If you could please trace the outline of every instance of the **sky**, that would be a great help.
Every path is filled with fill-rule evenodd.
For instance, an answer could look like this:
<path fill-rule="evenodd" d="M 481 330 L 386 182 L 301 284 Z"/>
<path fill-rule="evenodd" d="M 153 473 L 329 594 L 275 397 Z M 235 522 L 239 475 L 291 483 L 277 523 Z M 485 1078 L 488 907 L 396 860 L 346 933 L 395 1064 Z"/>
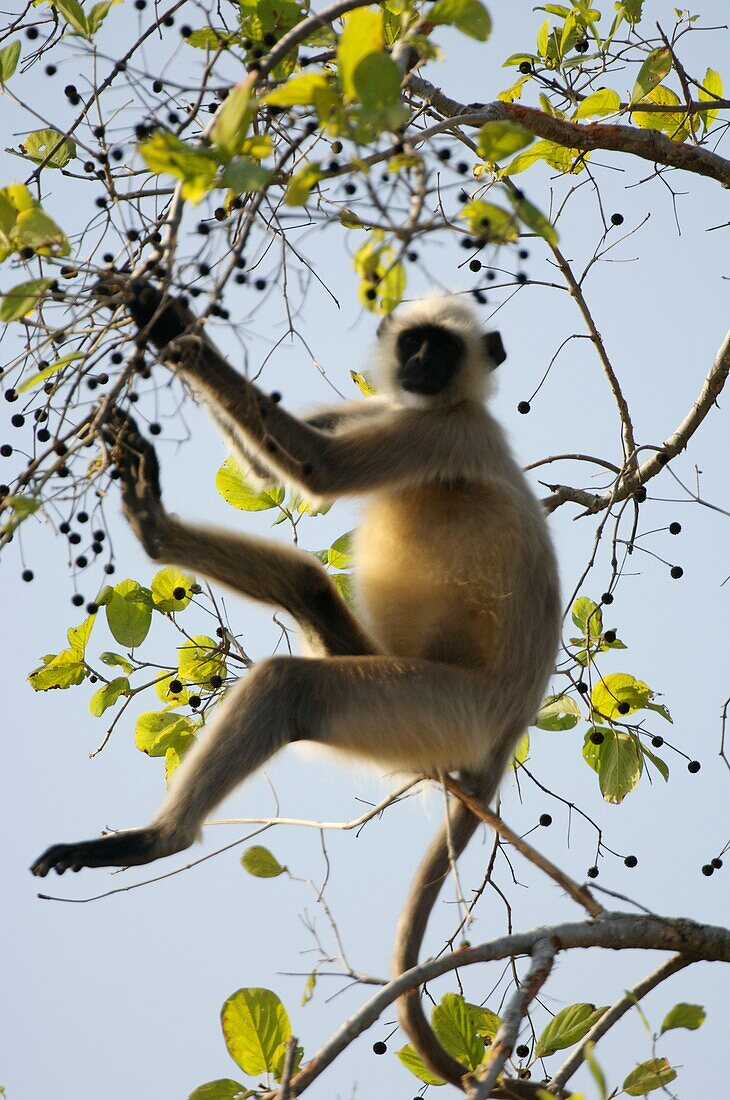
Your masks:
<path fill-rule="evenodd" d="M 325 852 L 316 829 L 276 828 L 261 839 L 294 876 L 258 881 L 241 870 L 237 848 L 170 878 L 91 902 L 90 896 L 141 883 L 248 834 L 243 826 L 210 826 L 197 849 L 151 869 L 47 879 L 40 891 L 83 904 L 42 900 L 26 866 L 47 845 L 146 822 L 165 789 L 161 765 L 134 749 L 132 712 L 118 725 L 103 752 L 90 759 L 107 725 L 87 712 L 88 688 L 34 695 L 25 679 L 42 654 L 63 648 L 66 627 L 78 620 L 64 542 L 38 524 L 5 550 L 1 559 L 5 746 L 0 793 L 7 843 L 0 845 L 3 961 L 0 1079 L 10 1100 L 150 1097 L 179 1100 L 207 1079 L 242 1076 L 226 1053 L 218 1021 L 219 1006 L 239 986 L 265 986 L 279 993 L 308 1056 L 369 993 L 336 977 L 322 977 L 308 1006 L 299 1002 L 316 954 L 311 921 L 329 951 L 334 942 L 316 891 L 321 885 L 353 967 L 386 977 L 396 918 L 413 869 L 440 819 L 438 794 L 402 802 L 359 833 L 328 832 Z M 630 671 L 662 694 L 675 720 L 671 730 L 658 716 L 651 726 L 704 766 L 697 776 L 670 752 L 671 782 L 641 783 L 620 808 L 606 804 L 580 754 L 584 726 L 562 734 L 534 731 L 529 768 L 547 789 L 573 802 L 600 826 L 611 849 L 640 860 L 632 871 L 618 858 L 602 860 L 598 883 L 661 913 L 723 924 L 728 915 L 727 869 L 707 879 L 699 869 L 728 841 L 728 769 L 719 758 L 721 705 L 730 692 L 722 630 L 730 591 L 727 517 L 698 505 L 666 474 L 653 482 L 641 518 L 641 546 L 685 570 L 680 582 L 651 553 L 635 552 L 605 618 L 630 648 L 605 660 L 605 671 Z M 727 327 L 727 230 L 708 230 L 728 220 L 723 191 L 711 181 L 674 173 L 675 199 L 647 164 L 596 155 L 593 160 L 605 210 L 624 214 L 624 231 L 641 227 L 591 271 L 585 290 L 633 411 L 639 439 L 659 444 L 690 408 Z M 586 340 L 570 341 L 525 417 L 516 404 L 532 394 L 561 341 L 584 329 L 567 293 L 527 285 L 492 316 L 499 295 L 482 310 L 485 323 L 499 326 L 508 351 L 493 406 L 523 464 L 564 451 L 620 455 L 619 425 L 599 366 Z M 360 310 L 351 263 L 336 229 L 307 236 L 306 251 L 339 300 L 314 287 L 298 323 L 322 370 L 317 369 L 300 343 L 285 343 L 266 362 L 262 379 L 296 412 L 332 398 L 333 389 L 355 397 L 348 371 L 368 367 L 376 321 Z M 334 821 L 353 819 L 394 785 L 392 778 L 287 750 L 223 804 L 220 816 L 282 815 Z M 142 413 L 164 424 L 159 449 L 166 502 L 180 514 L 269 536 L 270 515 L 234 513 L 217 495 L 212 482 L 226 451 L 203 412 L 185 408 L 186 433 L 174 417 L 174 393 L 141 400 Z M 701 964 L 677 976 L 644 1003 L 653 1029 L 676 1001 L 702 1002 L 709 1016 L 699 1033 L 681 1032 L 657 1050 L 681 1068 L 675 1091 L 687 1099 L 716 1092 L 726 1028 L 727 978 L 718 965 Z M 489 100 L 510 83 L 513 71 L 498 68 L 506 54 L 531 47 L 541 17 L 524 0 L 491 7 L 496 31 L 486 46 L 444 32 L 447 60 L 425 74 L 461 101 Z M 419 1089 L 392 1053 L 403 1043 L 390 1014 L 364 1035 L 310 1090 L 311 1097 L 409 1100 Z M 516 930 L 582 916 L 554 885 L 517 857 L 498 861 L 497 882 L 509 897 L 510 913 L 495 892 L 485 894 L 470 933 L 472 943 Z M 580 881 L 595 858 L 595 830 L 550 794 L 510 776 L 503 785 L 503 814 L 513 827 L 526 832 L 548 811 L 554 823 L 529 838 Z M 609 1003 L 660 961 L 658 953 L 591 954 L 562 958 L 544 993 L 551 1012 L 575 1001 Z M 700 470 L 703 498 L 727 509 L 728 414 L 721 408 L 713 411 L 673 470 L 689 486 Z M 596 524 L 567 507 L 551 518 L 566 601 L 591 552 Z M 595 1052 L 612 1085 L 653 1052 L 650 1035 L 632 1012 Z M 597 242 L 595 193 L 586 185 L 575 192 L 560 223 L 562 251 L 579 266 Z M 271 612 L 226 594 L 225 605 L 248 653 L 262 659 L 280 639 Z M 425 291 L 435 278 L 456 291 L 474 285 L 457 247 L 434 245 L 425 267 L 412 267 L 409 295 Z M 249 364 L 260 366 L 283 327 L 276 287 L 247 329 Z M 145 558 L 110 500 L 118 574 L 148 583 L 157 568 Z M 345 503 L 300 528 L 300 545 L 319 550 L 354 525 L 357 510 Z M 728 31 L 723 28 L 693 35 L 684 58 L 693 72 L 719 68 L 728 54 Z M 499 1009 L 499 965 L 462 974 L 468 999 Z M 430 926 L 426 952 L 436 952 L 459 921 L 450 884 Z M 73 226 L 80 213 L 70 188 L 50 179 L 44 203 L 62 225 Z M 467 890 L 478 884 L 492 841 L 485 833 L 471 844 L 460 873 Z M 545 209 L 567 186 L 539 169 L 523 178 L 530 197 Z M 536 280 L 557 281 L 545 249 L 531 241 L 526 270 Z M 597 599 L 611 576 L 604 551 L 580 592 Z M 716 29 L 726 16 L 721 0 L 703 0 L 702 23 Z M 136 15 L 127 5 L 112 13 L 106 48 Z M 167 655 L 177 641 L 160 623 L 146 647 Z M 16 144 L 25 121 L 9 108 L 2 145 Z M 0 153 L 0 182 L 20 178 L 17 158 Z M 670 20 L 671 5 L 647 0 L 648 24 Z M 255 292 L 244 286 L 226 304 L 247 314 Z M 23 85 L 29 100 L 50 91 L 40 77 L 29 76 Z M 60 96 L 46 107 L 56 123 L 72 117 Z M 214 335 L 235 360 L 241 349 L 219 328 Z M 21 583 L 20 546 L 36 580 Z M 372 1054 L 376 1040 L 388 1041 L 387 1056 Z M 676 519 L 683 525 L 677 538 L 663 530 Z M 591 1082 L 576 1076 L 590 1098 L 597 1095 Z M 2 403 L 3 435 L 11 408 Z M 610 86 L 627 91 L 618 73 Z M 197 630 L 210 629 L 202 611 Z M 435 983 L 434 995 L 455 985 Z"/>

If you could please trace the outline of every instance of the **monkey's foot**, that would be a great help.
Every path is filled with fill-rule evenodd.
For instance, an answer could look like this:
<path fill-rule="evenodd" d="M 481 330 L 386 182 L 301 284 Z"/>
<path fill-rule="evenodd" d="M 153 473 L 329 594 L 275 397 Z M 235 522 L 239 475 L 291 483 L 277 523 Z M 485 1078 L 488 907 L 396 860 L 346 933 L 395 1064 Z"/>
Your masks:
<path fill-rule="evenodd" d="M 127 866 L 146 864 L 181 849 L 173 844 L 165 843 L 156 830 L 148 827 L 118 833 L 98 839 L 72 844 L 59 844 L 51 846 L 30 866 L 31 873 L 44 878 L 52 868 L 60 875 L 69 869 L 77 872 L 84 867 Z"/>
<path fill-rule="evenodd" d="M 119 408 L 113 408 L 103 427 L 103 434 L 122 477 L 122 494 L 123 508 L 127 519 L 149 555 L 153 558 L 159 558 L 162 552 L 160 534 L 165 514 L 161 501 L 158 460 L 153 445 L 141 435 L 134 420 Z"/>

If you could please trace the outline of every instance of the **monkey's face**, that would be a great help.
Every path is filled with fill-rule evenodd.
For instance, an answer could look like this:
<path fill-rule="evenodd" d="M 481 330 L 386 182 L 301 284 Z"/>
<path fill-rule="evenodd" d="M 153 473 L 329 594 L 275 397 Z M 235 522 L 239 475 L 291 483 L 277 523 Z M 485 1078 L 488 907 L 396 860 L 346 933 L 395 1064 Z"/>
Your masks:
<path fill-rule="evenodd" d="M 435 325 L 423 325 L 406 329 L 399 333 L 396 342 L 397 372 L 396 376 L 398 384 L 408 393 L 429 397 L 434 397 L 443 393 L 455 380 L 463 365 L 466 351 L 464 343 L 457 334 Z"/>

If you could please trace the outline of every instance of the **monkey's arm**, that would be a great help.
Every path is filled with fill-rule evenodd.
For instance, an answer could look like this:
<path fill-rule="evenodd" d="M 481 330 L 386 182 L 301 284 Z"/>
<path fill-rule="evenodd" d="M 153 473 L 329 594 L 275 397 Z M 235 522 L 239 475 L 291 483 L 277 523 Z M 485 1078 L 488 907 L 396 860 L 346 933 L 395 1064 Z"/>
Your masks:
<path fill-rule="evenodd" d="M 375 422 L 358 424 L 333 435 L 297 418 L 280 408 L 277 395 L 270 396 L 239 374 L 199 329 L 200 325 L 185 303 L 175 299 L 163 299 L 156 287 L 127 283 L 123 291 L 129 309 L 140 330 L 159 350 L 161 359 L 175 371 L 186 377 L 219 418 L 240 437 L 243 446 L 262 466 L 310 496 L 328 498 L 447 476 L 461 476 L 466 472 L 458 462 L 459 439 L 450 438 L 439 419 L 417 416 L 373 418 Z"/>

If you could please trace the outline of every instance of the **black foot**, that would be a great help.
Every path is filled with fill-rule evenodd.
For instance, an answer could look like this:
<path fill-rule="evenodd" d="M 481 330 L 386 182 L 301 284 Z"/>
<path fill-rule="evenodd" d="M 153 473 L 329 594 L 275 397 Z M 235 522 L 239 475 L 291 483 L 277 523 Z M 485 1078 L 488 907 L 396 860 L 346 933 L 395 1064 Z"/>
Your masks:
<path fill-rule="evenodd" d="M 124 511 L 127 519 L 149 555 L 154 558 L 161 557 L 160 527 L 165 515 L 161 500 L 158 459 L 153 445 L 141 435 L 134 420 L 119 408 L 113 408 L 103 427 L 103 434 L 122 477 L 122 497 Z"/>
<path fill-rule="evenodd" d="M 51 846 L 30 866 L 31 873 L 44 878 L 52 868 L 62 875 L 66 870 L 78 871 L 84 867 L 128 866 L 145 864 L 170 853 L 172 849 L 164 848 L 158 835 L 153 829 L 143 828 L 120 833 L 94 840 L 69 844 L 59 844 Z"/>

